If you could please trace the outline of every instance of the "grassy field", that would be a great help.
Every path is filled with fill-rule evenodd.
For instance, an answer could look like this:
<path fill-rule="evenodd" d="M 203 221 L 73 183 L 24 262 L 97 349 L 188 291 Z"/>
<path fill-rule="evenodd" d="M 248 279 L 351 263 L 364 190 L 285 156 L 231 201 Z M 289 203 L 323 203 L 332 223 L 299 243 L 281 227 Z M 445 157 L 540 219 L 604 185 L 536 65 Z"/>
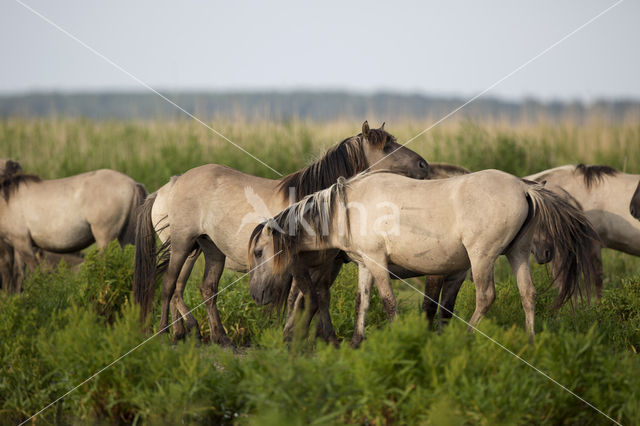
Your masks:
<path fill-rule="evenodd" d="M 333 288 L 331 312 L 338 336 L 346 341 L 337 349 L 311 339 L 288 346 L 281 342 L 282 317 L 255 306 L 248 293 L 248 279 L 226 271 L 219 288 L 235 283 L 218 298 L 226 330 L 239 349 L 238 353 L 190 340 L 173 346 L 166 335 L 152 339 L 88 382 L 83 381 L 145 340 L 130 293 L 134 250 L 113 245 L 102 255 L 89 248 L 85 262 L 77 272 L 64 267 L 29 274 L 22 295 L 0 295 L 0 424 L 14 424 L 26 419 L 80 383 L 80 387 L 36 417 L 36 424 L 101 423 L 378 424 L 609 424 L 606 417 L 513 356 L 514 353 L 624 425 L 638 423 L 640 415 L 640 259 L 610 251 L 604 252 L 605 292 L 599 303 L 573 309 L 567 306 L 557 313 L 551 311 L 552 292 L 547 268 L 534 265 L 534 280 L 539 290 L 536 343 L 531 345 L 524 330 L 524 316 L 515 282 L 504 258 L 496 267 L 497 299 L 480 328 L 484 333 L 469 334 L 461 321 L 455 320 L 442 332 L 431 331 L 419 311 L 421 296 L 400 281 L 393 284 L 400 301 L 400 320 L 388 326 L 379 300 L 374 296 L 368 319 L 367 342 L 357 351 L 347 346 L 354 325 L 356 270 L 352 264 L 344 268 Z M 0 121 L 0 156 L 19 160 L 26 171 L 51 179 L 103 167 L 118 169 L 155 190 L 171 176 L 203 163 L 221 163 L 250 173 L 275 178 L 275 174 L 200 125 L 192 121 L 108 122 L 60 119 Z M 408 145 L 430 161 L 452 162 L 472 169 L 497 168 L 521 175 L 568 163 L 604 163 L 629 172 L 640 173 L 640 123 L 530 124 L 451 122 L 432 130 Z M 291 173 L 321 154 L 324 149 L 359 131 L 361 122 L 238 122 L 211 125 L 283 174 Z M 387 123 L 387 129 L 403 142 L 429 126 L 428 122 Z M 475 304 L 473 283 L 465 282 L 455 312 L 468 320 Z M 192 308 L 202 302 L 198 287 L 203 265 L 198 264 L 188 284 L 185 300 Z M 203 306 L 194 311 L 204 333 L 209 331 Z M 152 321 L 156 328 L 160 312 L 157 304 Z"/>

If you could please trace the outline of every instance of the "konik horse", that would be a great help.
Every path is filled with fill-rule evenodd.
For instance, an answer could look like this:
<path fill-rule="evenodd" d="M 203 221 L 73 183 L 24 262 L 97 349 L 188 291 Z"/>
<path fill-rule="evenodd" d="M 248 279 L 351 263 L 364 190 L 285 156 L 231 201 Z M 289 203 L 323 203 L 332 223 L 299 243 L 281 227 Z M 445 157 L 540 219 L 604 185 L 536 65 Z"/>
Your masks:
<path fill-rule="evenodd" d="M 95 241 L 101 250 L 116 237 L 122 245 L 134 242 L 137 210 L 147 196 L 143 186 L 120 172 L 104 169 L 59 179 L 43 180 L 36 176 L 24 174 L 20 165 L 16 161 L 0 160 L 0 238 L 6 244 L 13 248 L 18 272 L 24 263 L 30 268 L 35 268 L 43 250 L 55 253 L 72 253 L 87 247 Z"/>
<path fill-rule="evenodd" d="M 428 177 L 428 164 L 421 156 L 397 143 L 394 137 L 384 130 L 384 125 L 379 129 L 371 129 L 365 121 L 361 134 L 346 139 L 328 151 L 321 159 L 304 169 L 278 180 L 272 180 L 254 176 L 220 165 L 211 164 L 191 169 L 148 197 L 138 219 L 138 231 L 136 241 L 136 264 L 134 278 L 134 298 L 141 305 L 143 321 L 151 309 L 156 275 L 164 269 L 157 264 L 155 244 L 156 231 L 169 249 L 170 256 L 162 286 L 162 307 L 160 329 L 166 330 L 171 302 L 189 327 L 197 325 L 182 297 L 186 282 L 196 257 L 193 251 L 202 250 L 205 260 L 205 272 L 200 288 L 208 314 L 212 341 L 225 345 L 230 345 L 217 309 L 218 283 L 224 267 L 241 272 L 248 270 L 246 250 L 251 232 L 256 225 L 306 195 L 328 187 L 340 177 L 350 177 L 375 165 L 375 169 L 388 169 L 412 178 L 423 179 Z M 327 259 L 326 263 L 317 267 L 313 273 L 317 280 L 334 279 L 337 273 L 334 259 Z M 184 330 L 177 327 L 174 337 L 179 338 Z"/>
<path fill-rule="evenodd" d="M 572 296 L 578 287 L 581 275 L 589 282 L 592 271 L 590 254 L 583 247 L 597 236 L 582 212 L 539 184 L 525 181 L 496 169 L 479 172 L 443 180 L 421 181 L 387 173 L 365 173 L 347 181 L 343 180 L 292 205 L 265 224 L 261 224 L 253 231 L 249 245 L 249 263 L 252 268 L 250 286 L 251 295 L 258 304 L 275 302 L 288 281 L 288 274 L 294 275 L 307 299 L 313 300 L 315 289 L 302 260 L 305 254 L 337 249 L 345 252 L 359 267 L 359 294 L 357 319 L 352 344 L 357 346 L 364 337 L 364 317 L 368 308 L 371 284 L 375 282 L 390 320 L 396 315 L 396 303 L 390 284 L 390 271 L 400 269 L 414 275 L 450 275 L 472 268 L 476 287 L 476 309 L 469 323 L 474 326 L 485 315 L 495 298 L 493 271 L 495 261 L 499 255 L 506 254 L 515 275 L 525 314 L 527 331 L 533 339 L 536 290 L 532 281 L 529 266 L 529 258 L 534 229 L 543 226 L 565 251 L 574 253 L 559 279 L 560 289 L 556 304 L 560 305 Z"/>

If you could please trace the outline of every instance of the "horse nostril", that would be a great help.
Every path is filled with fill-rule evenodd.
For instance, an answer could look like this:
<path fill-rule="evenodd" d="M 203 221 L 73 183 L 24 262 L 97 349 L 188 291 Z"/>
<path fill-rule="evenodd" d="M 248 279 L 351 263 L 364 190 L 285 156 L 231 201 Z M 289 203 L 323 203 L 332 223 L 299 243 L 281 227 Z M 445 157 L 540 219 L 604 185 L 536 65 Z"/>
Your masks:
<path fill-rule="evenodd" d="M 425 169 L 429 166 L 428 165 L 425 160 L 420 160 L 418 164 L 420 169 Z"/>
<path fill-rule="evenodd" d="M 549 251 L 548 249 L 544 251 L 544 256 L 545 260 L 550 260 L 551 254 L 550 249 Z"/>
<path fill-rule="evenodd" d="M 633 217 L 636 217 L 636 212 L 634 207 L 630 207 L 630 212 Z"/>

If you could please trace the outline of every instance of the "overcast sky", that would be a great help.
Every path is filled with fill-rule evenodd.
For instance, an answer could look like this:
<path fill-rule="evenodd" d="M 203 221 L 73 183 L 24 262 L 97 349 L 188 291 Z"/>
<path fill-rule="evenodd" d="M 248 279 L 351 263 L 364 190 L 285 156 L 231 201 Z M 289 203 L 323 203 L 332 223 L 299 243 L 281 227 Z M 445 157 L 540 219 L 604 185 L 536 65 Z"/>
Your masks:
<path fill-rule="evenodd" d="M 218 90 L 257 89 L 344 89 L 365 92 L 384 90 L 429 94 L 471 96 L 485 89 L 616 2 L 612 1 L 535 1 L 339 2 L 270 1 L 251 4 L 245 1 L 79 1 L 21 0 L 143 81 L 160 90 L 191 89 Z M 490 91 L 489 95 L 514 99 L 529 96 L 541 99 L 592 100 L 599 98 L 640 98 L 640 1 L 626 0 Z M 145 90 L 138 83 L 13 0 L 0 0 L 0 94 L 30 91 Z"/>

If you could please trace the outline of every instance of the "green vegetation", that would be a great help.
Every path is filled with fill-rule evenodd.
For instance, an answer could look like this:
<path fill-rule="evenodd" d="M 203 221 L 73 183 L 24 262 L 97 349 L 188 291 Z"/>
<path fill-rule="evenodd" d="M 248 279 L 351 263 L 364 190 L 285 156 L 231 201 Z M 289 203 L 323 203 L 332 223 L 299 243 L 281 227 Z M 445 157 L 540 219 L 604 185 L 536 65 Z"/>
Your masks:
<path fill-rule="evenodd" d="M 373 298 L 365 344 L 358 351 L 347 347 L 355 319 L 356 268 L 347 264 L 332 290 L 332 316 L 338 336 L 346 341 L 337 349 L 311 339 L 288 346 L 281 342 L 282 316 L 255 306 L 248 293 L 248 278 L 226 271 L 219 287 L 231 286 L 220 295 L 219 308 L 229 336 L 238 347 L 238 353 L 189 339 L 173 346 L 167 334 L 148 339 L 138 321 L 139 313 L 129 300 L 134 250 L 113 244 L 101 255 L 93 248 L 87 251 L 85 263 L 76 272 L 64 266 L 28 274 L 23 294 L 11 296 L 0 293 L 0 424 L 17 424 L 75 387 L 80 387 L 35 418 L 41 424 L 89 423 L 154 423 L 327 424 L 336 423 L 393 424 L 607 424 L 606 418 L 479 333 L 468 333 L 465 324 L 456 319 L 440 333 L 430 330 L 419 311 L 421 296 L 401 282 L 394 283 L 401 309 L 398 321 L 388 326 L 378 297 Z M 535 345 L 528 343 L 517 287 L 504 259 L 496 267 L 497 299 L 480 330 L 619 422 L 633 425 L 640 417 L 640 259 L 610 251 L 604 251 L 605 289 L 601 302 L 552 313 L 548 269 L 535 265 L 533 276 L 539 290 Z M 0 121 L 0 146 L 4 156 L 18 159 L 27 171 L 49 178 L 105 167 L 120 169 L 154 190 L 172 175 L 204 162 L 219 162 L 256 174 L 273 177 L 272 172 L 193 122 L 95 122 L 84 120 L 11 120 Z M 473 169 L 497 167 L 522 175 L 564 163 L 605 163 L 632 172 L 640 172 L 640 124 L 609 125 L 592 122 L 579 126 L 568 123 L 560 125 L 511 126 L 450 123 L 411 143 L 429 161 L 455 162 Z M 283 173 L 291 172 L 332 144 L 359 131 L 359 123 L 320 124 L 296 121 L 276 123 L 223 123 L 215 128 Z M 192 308 L 203 302 L 198 289 L 203 265 L 197 264 L 187 287 L 185 301 Z M 474 286 L 465 282 L 455 312 L 468 320 L 474 307 Z M 386 124 L 401 142 L 427 127 L 427 123 Z M 193 310 L 205 336 L 209 333 L 205 310 L 202 305 Z M 84 380 L 136 347 L 133 351 L 89 381 Z M 151 328 L 157 328 L 160 313 L 156 305 Z"/>

